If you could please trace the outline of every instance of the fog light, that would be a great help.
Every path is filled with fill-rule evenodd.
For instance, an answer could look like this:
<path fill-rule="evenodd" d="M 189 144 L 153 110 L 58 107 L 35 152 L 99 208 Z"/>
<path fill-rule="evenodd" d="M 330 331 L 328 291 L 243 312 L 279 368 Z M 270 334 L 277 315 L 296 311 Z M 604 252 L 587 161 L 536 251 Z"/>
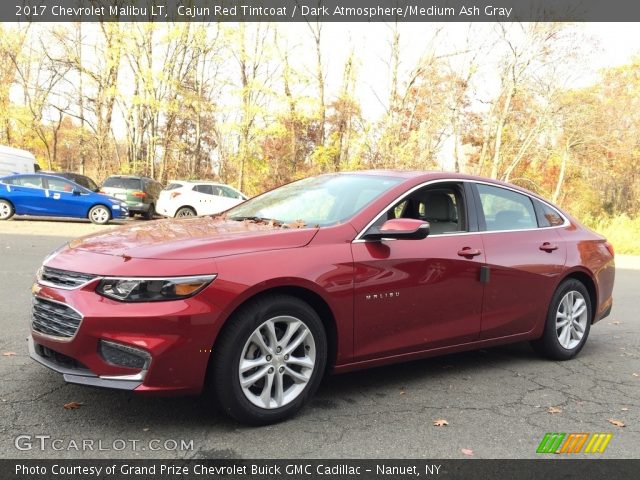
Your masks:
<path fill-rule="evenodd" d="M 146 370 L 150 364 L 151 358 L 149 353 L 141 349 L 105 340 L 100 340 L 98 350 L 103 359 L 108 363 L 117 366 Z"/>

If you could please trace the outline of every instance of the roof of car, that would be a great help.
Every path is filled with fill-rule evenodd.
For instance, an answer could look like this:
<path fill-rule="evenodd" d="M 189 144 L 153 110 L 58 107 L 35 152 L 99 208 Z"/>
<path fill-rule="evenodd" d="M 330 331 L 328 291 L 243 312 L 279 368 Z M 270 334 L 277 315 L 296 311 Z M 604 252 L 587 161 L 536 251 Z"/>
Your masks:
<path fill-rule="evenodd" d="M 150 178 L 145 176 L 129 175 L 112 175 L 107 178 L 130 178 L 135 179 Z"/>
<path fill-rule="evenodd" d="M 445 179 L 458 180 L 470 180 L 480 182 L 485 182 L 517 189 L 527 194 L 542 198 L 539 194 L 524 187 L 496 179 L 474 175 L 445 171 L 395 170 L 391 169 L 387 170 L 381 169 L 379 170 L 362 170 L 347 172 L 341 172 L 331 173 L 327 175 L 355 175 L 359 174 L 370 175 L 375 175 L 402 178 L 407 180 L 414 179 L 421 181 L 425 181 Z"/>
<path fill-rule="evenodd" d="M 71 175 L 89 178 L 87 175 L 82 174 L 74 172 L 57 172 L 41 170 L 35 173 L 38 174 L 55 175 L 59 176 L 66 175 Z"/>
<path fill-rule="evenodd" d="M 190 184 L 203 184 L 221 186 L 230 186 L 228 185 L 220 182 L 216 182 L 204 180 L 171 180 L 167 183 L 169 184 L 173 183 Z"/>

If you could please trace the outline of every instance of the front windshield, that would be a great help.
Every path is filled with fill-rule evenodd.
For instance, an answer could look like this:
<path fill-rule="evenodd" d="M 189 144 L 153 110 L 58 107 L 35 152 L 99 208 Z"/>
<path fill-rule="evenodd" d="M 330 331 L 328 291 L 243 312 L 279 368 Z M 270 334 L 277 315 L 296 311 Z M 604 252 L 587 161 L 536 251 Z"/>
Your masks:
<path fill-rule="evenodd" d="M 402 178 L 365 174 L 330 174 L 305 179 L 285 185 L 247 201 L 227 212 L 227 218 L 235 220 L 254 219 L 272 220 L 288 224 L 303 222 L 307 226 L 325 226 L 341 222 L 351 217 L 366 205 L 386 191 L 401 182 Z"/>

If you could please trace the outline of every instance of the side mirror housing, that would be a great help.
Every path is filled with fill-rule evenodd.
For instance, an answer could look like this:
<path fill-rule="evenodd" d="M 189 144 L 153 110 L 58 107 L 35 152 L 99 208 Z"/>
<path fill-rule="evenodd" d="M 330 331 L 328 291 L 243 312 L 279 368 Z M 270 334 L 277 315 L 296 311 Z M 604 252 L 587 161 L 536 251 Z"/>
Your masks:
<path fill-rule="evenodd" d="M 78 189 L 74 189 L 72 192 L 73 195 L 76 196 L 80 196 L 82 192 Z"/>
<path fill-rule="evenodd" d="M 396 239 L 413 240 L 418 240 L 426 238 L 429 234 L 429 223 L 421 220 L 404 218 L 387 220 L 378 231 L 372 231 L 364 235 L 363 239 L 368 240 Z"/>

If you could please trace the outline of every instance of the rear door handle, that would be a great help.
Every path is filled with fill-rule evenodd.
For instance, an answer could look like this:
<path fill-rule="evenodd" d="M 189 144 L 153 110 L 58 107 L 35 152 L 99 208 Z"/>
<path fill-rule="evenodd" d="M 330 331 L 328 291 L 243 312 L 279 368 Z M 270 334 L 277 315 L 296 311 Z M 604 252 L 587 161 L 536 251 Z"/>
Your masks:
<path fill-rule="evenodd" d="M 548 252 L 551 252 L 558 249 L 558 246 L 550 243 L 548 242 L 544 242 L 539 248 L 540 250 Z"/>
<path fill-rule="evenodd" d="M 472 249 L 468 247 L 465 247 L 457 252 L 458 255 L 464 257 L 472 257 L 476 256 L 481 255 L 481 251 L 477 249 Z"/>

